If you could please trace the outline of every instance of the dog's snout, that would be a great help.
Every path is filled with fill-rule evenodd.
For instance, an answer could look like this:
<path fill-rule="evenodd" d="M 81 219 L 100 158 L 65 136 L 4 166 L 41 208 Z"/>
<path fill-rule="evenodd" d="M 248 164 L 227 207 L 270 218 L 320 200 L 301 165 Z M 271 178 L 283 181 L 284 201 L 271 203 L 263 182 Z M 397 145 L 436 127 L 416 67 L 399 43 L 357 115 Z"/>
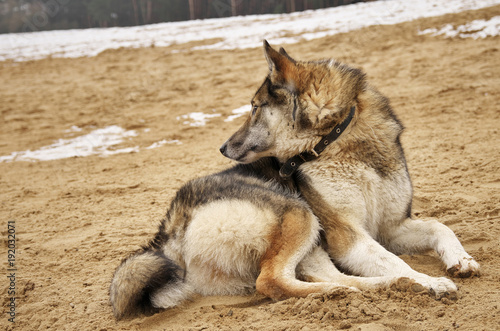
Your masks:
<path fill-rule="evenodd" d="M 225 156 L 225 153 L 227 148 L 227 144 L 223 144 L 220 148 L 221 149 L 219 149 L 221 153 Z"/>

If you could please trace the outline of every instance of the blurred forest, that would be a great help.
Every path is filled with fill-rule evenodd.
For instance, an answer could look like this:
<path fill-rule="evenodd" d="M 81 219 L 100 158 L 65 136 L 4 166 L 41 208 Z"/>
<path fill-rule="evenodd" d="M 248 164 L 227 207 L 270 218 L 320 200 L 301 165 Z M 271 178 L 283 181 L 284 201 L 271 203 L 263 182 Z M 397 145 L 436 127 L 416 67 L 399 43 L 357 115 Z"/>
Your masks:
<path fill-rule="evenodd" d="M 361 0 L 0 0 L 0 33 L 27 32 L 61 29 L 74 29 L 98 27 L 129 26 L 164 22 L 258 14 L 279 13 L 284 13 L 337 6 L 358 2 L 364 2 Z"/>

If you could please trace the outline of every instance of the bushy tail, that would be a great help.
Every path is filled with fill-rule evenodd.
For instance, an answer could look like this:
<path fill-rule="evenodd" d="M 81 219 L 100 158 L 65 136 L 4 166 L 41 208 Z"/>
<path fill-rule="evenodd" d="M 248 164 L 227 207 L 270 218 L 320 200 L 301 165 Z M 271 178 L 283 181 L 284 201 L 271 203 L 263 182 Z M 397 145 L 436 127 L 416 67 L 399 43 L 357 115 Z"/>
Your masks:
<path fill-rule="evenodd" d="M 175 306 L 185 299 L 190 293 L 189 286 L 183 282 L 183 270 L 161 252 L 147 249 L 143 249 L 124 260 L 116 270 L 113 277 L 110 288 L 110 299 L 115 317 L 119 319 L 136 315 L 139 313 L 147 313 L 151 312 L 156 308 L 166 308 Z"/>

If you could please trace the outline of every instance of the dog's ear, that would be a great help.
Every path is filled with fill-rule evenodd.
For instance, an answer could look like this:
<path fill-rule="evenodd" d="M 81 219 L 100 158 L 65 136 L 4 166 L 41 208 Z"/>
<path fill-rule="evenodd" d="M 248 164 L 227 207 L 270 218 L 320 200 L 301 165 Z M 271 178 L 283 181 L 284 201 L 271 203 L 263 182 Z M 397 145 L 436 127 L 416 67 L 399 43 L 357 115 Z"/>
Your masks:
<path fill-rule="evenodd" d="M 264 49 L 264 53 L 271 72 L 275 70 L 280 71 L 284 69 L 287 65 L 287 59 L 273 49 L 267 41 L 268 40 L 264 40 L 263 43 Z"/>
<path fill-rule="evenodd" d="M 293 63 L 296 64 L 296 61 L 287 53 L 283 47 L 281 47 L 279 51 L 279 53 L 286 57 L 289 60 Z"/>
<path fill-rule="evenodd" d="M 295 92 L 297 86 L 298 78 L 298 73 L 296 63 L 286 52 L 282 47 L 279 53 L 272 48 L 266 40 L 264 40 L 264 50 L 265 56 L 269 66 L 270 72 L 270 76 L 271 80 L 274 84 L 278 84 L 283 86 L 290 90 L 291 92 Z"/>

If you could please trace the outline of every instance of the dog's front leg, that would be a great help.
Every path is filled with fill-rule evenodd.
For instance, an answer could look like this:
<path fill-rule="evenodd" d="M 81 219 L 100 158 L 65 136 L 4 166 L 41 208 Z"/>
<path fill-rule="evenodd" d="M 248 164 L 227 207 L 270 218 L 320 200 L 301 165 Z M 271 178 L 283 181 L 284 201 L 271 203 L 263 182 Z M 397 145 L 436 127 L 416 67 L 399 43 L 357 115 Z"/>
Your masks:
<path fill-rule="evenodd" d="M 316 180 L 316 187 L 312 186 L 310 178 L 303 179 L 298 183 L 303 196 L 309 204 L 315 215 L 319 218 L 324 231 L 330 257 L 343 268 L 356 275 L 368 277 L 393 277 L 393 282 L 397 283 L 399 278 L 409 278 L 419 284 L 439 298 L 448 295 L 452 297 L 456 296 L 456 286 L 452 281 L 446 278 L 436 278 L 417 272 L 396 255 L 386 249 L 370 235 L 366 229 L 366 220 L 369 216 L 369 210 L 358 186 L 349 184 L 348 179 L 333 185 L 331 179 L 320 178 Z M 413 290 L 419 287 L 413 285 Z"/>
<path fill-rule="evenodd" d="M 480 266 L 465 250 L 452 230 L 445 225 L 435 220 L 422 221 L 422 220 L 408 218 L 398 225 L 387 225 L 381 228 L 384 244 L 388 249 L 396 254 L 411 254 L 424 252 L 428 250 L 433 250 L 437 252 L 446 266 L 447 271 L 450 276 L 463 278 L 475 276 L 480 274 Z"/>
<path fill-rule="evenodd" d="M 402 278 L 391 276 L 369 277 L 364 277 L 348 275 L 339 271 L 333 263 L 328 253 L 321 246 L 317 246 L 311 253 L 307 255 L 297 268 L 297 273 L 300 279 L 302 279 L 308 282 L 319 282 L 337 284 L 340 286 L 347 287 L 350 289 L 363 290 L 374 290 L 382 288 L 387 288 L 394 284 L 398 285 L 398 281 Z"/>
<path fill-rule="evenodd" d="M 457 289 L 456 285 L 450 280 L 444 277 L 436 278 L 418 272 L 414 270 L 400 258 L 387 250 L 371 237 L 364 229 L 353 229 L 350 242 L 346 244 L 344 235 L 339 239 L 339 233 L 331 229 L 327 232 L 326 236 L 329 248 L 329 253 L 332 258 L 344 268 L 354 274 L 371 277 L 390 276 L 394 277 L 394 283 L 399 282 L 398 278 L 408 278 L 419 284 L 437 298 L 448 296 L 455 299 Z M 418 291 L 419 286 L 412 286 L 413 291 Z M 340 248 L 338 244 L 339 240 L 345 243 Z"/>

